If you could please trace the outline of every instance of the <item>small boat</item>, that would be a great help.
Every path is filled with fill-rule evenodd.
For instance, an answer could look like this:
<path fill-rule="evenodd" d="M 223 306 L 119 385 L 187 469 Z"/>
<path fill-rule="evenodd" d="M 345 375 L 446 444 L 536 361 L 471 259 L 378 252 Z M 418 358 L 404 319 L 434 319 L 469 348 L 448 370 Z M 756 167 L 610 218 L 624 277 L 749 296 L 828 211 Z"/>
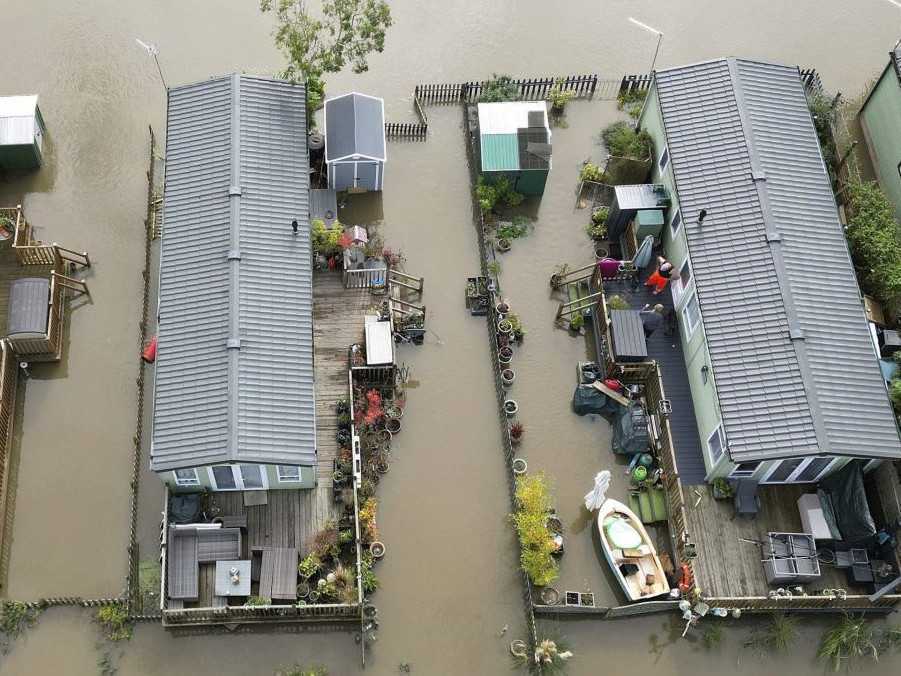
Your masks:
<path fill-rule="evenodd" d="M 607 499 L 598 511 L 597 524 L 604 553 L 616 578 L 630 601 L 646 600 L 670 593 L 670 587 L 655 548 L 646 530 L 638 517 L 625 505 L 613 499 Z"/>

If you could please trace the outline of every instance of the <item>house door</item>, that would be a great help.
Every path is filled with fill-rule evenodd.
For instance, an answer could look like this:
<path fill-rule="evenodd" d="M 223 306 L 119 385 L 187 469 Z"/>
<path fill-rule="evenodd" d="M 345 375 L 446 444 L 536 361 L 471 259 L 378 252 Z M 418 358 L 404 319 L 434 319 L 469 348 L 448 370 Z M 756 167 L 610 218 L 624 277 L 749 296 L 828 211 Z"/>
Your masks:
<path fill-rule="evenodd" d="M 838 458 L 829 456 L 817 456 L 813 457 L 785 459 L 775 464 L 766 475 L 761 483 L 776 484 L 803 483 L 812 483 L 817 481 L 829 471 Z"/>
<path fill-rule="evenodd" d="M 210 468 L 211 481 L 215 489 L 220 491 L 235 490 L 262 490 L 268 488 L 266 475 L 261 465 L 241 464 L 239 465 L 218 465 Z"/>
<path fill-rule="evenodd" d="M 354 187 L 367 190 L 377 190 L 377 163 L 373 162 L 357 162 L 355 165 L 355 174 Z"/>

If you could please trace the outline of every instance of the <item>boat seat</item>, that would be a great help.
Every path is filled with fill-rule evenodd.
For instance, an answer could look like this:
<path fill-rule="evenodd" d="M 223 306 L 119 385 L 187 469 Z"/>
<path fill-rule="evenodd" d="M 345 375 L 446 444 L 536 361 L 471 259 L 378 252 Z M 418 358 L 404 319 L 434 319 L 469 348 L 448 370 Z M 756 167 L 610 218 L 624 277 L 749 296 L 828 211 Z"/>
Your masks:
<path fill-rule="evenodd" d="M 641 544 L 639 547 L 635 548 L 621 550 L 624 557 L 631 558 L 639 558 L 647 555 L 651 553 L 651 550 L 649 546 L 645 544 Z"/>

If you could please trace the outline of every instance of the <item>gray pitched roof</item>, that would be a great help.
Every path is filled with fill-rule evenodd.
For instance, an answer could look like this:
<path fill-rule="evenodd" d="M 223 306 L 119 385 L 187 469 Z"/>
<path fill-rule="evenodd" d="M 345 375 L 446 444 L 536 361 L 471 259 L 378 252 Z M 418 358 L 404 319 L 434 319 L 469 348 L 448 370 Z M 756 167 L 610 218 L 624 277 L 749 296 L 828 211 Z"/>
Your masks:
<path fill-rule="evenodd" d="M 158 355 L 156 363 L 151 466 L 156 471 L 224 462 L 310 464 L 316 461 L 315 440 L 312 322 L 312 281 L 304 86 L 235 75 L 169 90 L 167 162 L 160 282 Z M 298 236 L 292 235 L 291 220 L 297 219 L 301 227 Z"/>
<path fill-rule="evenodd" d="M 345 95 L 326 100 L 325 104 L 326 162 L 358 155 L 378 160 L 386 160 L 386 151 L 384 121 L 384 108 L 382 99 L 358 93 L 350 93 Z"/>
<path fill-rule="evenodd" d="M 872 345 L 857 284 L 797 68 L 729 58 L 660 71 L 654 77 L 686 233 L 730 456 L 737 462 L 826 454 L 901 458 L 898 432 Z M 697 224 L 700 209 L 708 210 L 702 225 Z"/>

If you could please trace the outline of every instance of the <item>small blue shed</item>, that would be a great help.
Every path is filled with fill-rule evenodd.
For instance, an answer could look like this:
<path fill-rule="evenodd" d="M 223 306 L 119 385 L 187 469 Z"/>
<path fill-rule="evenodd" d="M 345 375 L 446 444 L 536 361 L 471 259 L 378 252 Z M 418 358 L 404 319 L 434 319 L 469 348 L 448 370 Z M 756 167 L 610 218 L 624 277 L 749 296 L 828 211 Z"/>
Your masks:
<path fill-rule="evenodd" d="M 384 103 L 382 99 L 359 93 L 354 92 L 329 99 L 325 102 L 324 121 L 326 145 L 325 152 L 329 187 L 337 191 L 378 191 L 382 190 L 386 157 L 386 143 L 384 119 Z"/>

